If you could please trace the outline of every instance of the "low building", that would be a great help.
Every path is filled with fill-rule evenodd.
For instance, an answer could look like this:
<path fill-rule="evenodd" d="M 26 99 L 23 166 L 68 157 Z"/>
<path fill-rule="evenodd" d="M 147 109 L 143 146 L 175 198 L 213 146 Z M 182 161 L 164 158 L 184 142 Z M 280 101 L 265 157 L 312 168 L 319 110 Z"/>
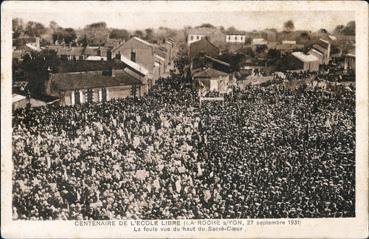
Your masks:
<path fill-rule="evenodd" d="M 43 101 L 38 99 L 32 98 L 27 98 L 26 96 L 18 94 L 12 94 L 12 105 L 13 111 L 21 108 L 32 107 L 36 107 L 45 106 L 46 104 L 47 103 Z"/>
<path fill-rule="evenodd" d="M 265 39 L 261 38 L 256 38 L 252 39 L 252 46 L 251 46 L 253 51 L 256 52 L 254 51 L 259 51 L 265 49 L 267 49 L 268 45 L 268 43 Z"/>
<path fill-rule="evenodd" d="M 83 51 L 83 59 L 91 61 L 98 61 L 96 60 L 102 61 L 106 61 L 108 57 L 108 51 L 110 51 L 108 48 L 104 47 L 98 47 L 90 46 L 86 46 Z"/>
<path fill-rule="evenodd" d="M 319 71 L 319 60 L 316 56 L 312 55 L 307 55 L 302 52 L 293 52 L 292 55 L 297 61 L 295 61 L 298 70 L 309 71 Z M 291 69 L 294 70 L 296 69 Z"/>
<path fill-rule="evenodd" d="M 63 73 L 51 74 L 46 83 L 46 91 L 47 95 L 59 97 L 59 105 L 72 105 L 84 103 L 101 102 L 108 101 L 115 98 L 125 98 L 131 96 L 141 96 L 143 93 L 141 88 L 142 82 L 132 75 L 123 70 L 112 70 L 108 71 L 93 71 L 85 72 Z"/>
<path fill-rule="evenodd" d="M 344 62 L 344 69 L 346 72 L 351 70 L 351 71 L 355 72 L 356 66 L 356 57 L 355 50 L 353 50 L 351 51 L 345 55 Z"/>
<path fill-rule="evenodd" d="M 253 39 L 252 40 L 252 45 L 258 46 L 261 45 L 267 45 L 268 43 L 265 39 L 261 38 L 255 38 Z"/>
<path fill-rule="evenodd" d="M 231 68 L 230 64 L 215 58 L 206 55 L 202 55 L 193 59 L 192 63 L 191 64 L 191 71 L 194 71 L 199 68 L 210 68 L 221 71 L 227 73 L 231 73 Z"/>
<path fill-rule="evenodd" d="M 13 111 L 20 108 L 24 108 L 28 105 L 29 101 L 26 96 L 21 95 L 17 94 L 12 94 L 12 105 Z"/>
<path fill-rule="evenodd" d="M 189 56 L 190 60 L 191 60 L 201 54 L 206 55 L 212 57 L 217 57 L 219 54 L 219 48 L 217 47 L 208 40 L 209 39 L 204 38 L 191 44 L 189 48 Z"/>
<path fill-rule="evenodd" d="M 62 59 L 67 60 L 82 60 L 84 59 L 83 55 L 84 49 L 83 47 L 72 47 L 66 46 L 52 45 L 54 46 L 49 46 L 48 49 L 53 50 L 55 51 L 58 56 Z"/>
<path fill-rule="evenodd" d="M 199 96 L 204 95 L 208 93 L 208 92 L 212 92 L 227 93 L 228 91 L 228 86 L 230 79 L 230 74 L 208 67 L 202 67 L 204 68 L 200 68 L 193 70 L 192 74 L 193 84 L 198 93 Z"/>

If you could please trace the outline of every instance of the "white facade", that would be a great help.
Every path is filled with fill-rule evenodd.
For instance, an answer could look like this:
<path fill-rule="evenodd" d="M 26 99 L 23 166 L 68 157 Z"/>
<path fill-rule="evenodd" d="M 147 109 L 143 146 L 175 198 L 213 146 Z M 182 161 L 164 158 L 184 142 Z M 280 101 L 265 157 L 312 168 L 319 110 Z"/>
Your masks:
<path fill-rule="evenodd" d="M 237 34 L 233 35 L 226 35 L 226 42 L 229 43 L 245 43 L 246 39 L 246 36 L 244 35 Z"/>
<path fill-rule="evenodd" d="M 197 34 L 189 34 L 188 36 L 187 43 L 188 41 L 188 45 L 189 45 L 194 42 L 201 40 L 203 38 L 205 38 L 205 35 Z"/>

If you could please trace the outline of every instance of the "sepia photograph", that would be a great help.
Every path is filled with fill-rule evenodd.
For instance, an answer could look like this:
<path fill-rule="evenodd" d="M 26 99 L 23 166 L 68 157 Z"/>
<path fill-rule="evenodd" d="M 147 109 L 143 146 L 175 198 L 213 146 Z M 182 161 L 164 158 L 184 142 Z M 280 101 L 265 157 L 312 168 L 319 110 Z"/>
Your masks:
<path fill-rule="evenodd" d="M 136 8 L 134 2 L 116 2 L 122 9 L 109 7 L 112 2 L 94 3 L 84 11 L 85 2 L 59 3 L 60 9 L 38 3 L 41 7 L 26 8 L 22 3 L 8 8 L 8 49 L 6 58 L 9 72 L 0 79 L 8 84 L 7 115 L 9 130 L 7 171 L 9 176 L 8 189 L 10 220 L 15 223 L 53 223 L 64 221 L 75 227 L 133 225 L 133 231 L 149 236 L 161 226 L 178 226 L 178 236 L 186 237 L 188 231 L 214 237 L 214 232 L 241 233 L 236 237 L 246 237 L 247 224 L 301 226 L 305 220 L 355 220 L 367 204 L 367 181 L 358 189 L 358 170 L 367 170 L 367 140 L 358 152 L 357 145 L 367 138 L 367 115 L 358 123 L 358 100 L 367 111 L 367 93 L 367 75 L 357 69 L 363 65 L 367 73 L 368 62 L 357 60 L 359 34 L 367 52 L 367 31 L 358 30 L 357 8 L 328 9 L 287 10 L 282 7 L 269 10 L 231 8 L 241 3 L 234 2 L 227 7 L 210 10 L 199 7 L 203 4 L 216 7 L 217 3 L 151 2 Z M 2 132 L 4 106 L 2 85 Z M 363 222 L 367 230 L 367 208 Z M 367 14 L 363 18 L 367 29 Z M 2 146 L 2 172 L 4 155 Z M 367 9 L 366 4 L 356 4 Z"/>

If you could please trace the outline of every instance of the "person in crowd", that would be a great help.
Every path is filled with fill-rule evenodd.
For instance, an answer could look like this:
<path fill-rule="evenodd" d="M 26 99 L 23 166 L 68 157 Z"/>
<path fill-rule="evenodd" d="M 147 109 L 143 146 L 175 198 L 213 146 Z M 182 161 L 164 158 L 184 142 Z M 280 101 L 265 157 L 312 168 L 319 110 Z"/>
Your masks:
<path fill-rule="evenodd" d="M 225 97 L 224 105 L 217 102 L 205 102 L 200 108 L 196 93 L 179 77 L 174 76 L 158 81 L 147 96 L 140 98 L 114 99 L 108 102 L 68 106 L 48 106 L 14 111 L 13 120 L 13 218 L 21 220 L 94 220 L 117 219 L 175 219 L 240 218 L 355 217 L 355 93 L 348 90 L 336 95 L 317 89 L 293 89 L 271 86 L 251 86 Z"/>

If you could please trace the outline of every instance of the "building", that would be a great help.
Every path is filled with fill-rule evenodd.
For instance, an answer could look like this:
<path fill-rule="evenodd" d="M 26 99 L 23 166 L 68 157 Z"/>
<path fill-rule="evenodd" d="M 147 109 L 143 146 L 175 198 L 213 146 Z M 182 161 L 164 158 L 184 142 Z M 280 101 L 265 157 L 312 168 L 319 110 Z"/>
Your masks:
<path fill-rule="evenodd" d="M 192 62 L 192 60 L 193 58 L 199 56 L 201 52 L 201 54 L 216 58 L 218 56 L 220 51 L 219 52 L 219 48 L 217 47 L 208 40 L 209 39 L 204 38 L 191 44 L 189 48 L 189 57 Z"/>
<path fill-rule="evenodd" d="M 253 39 L 252 40 L 252 45 L 259 46 L 263 45 L 267 45 L 268 42 L 264 39 L 262 38 L 255 38 Z"/>
<path fill-rule="evenodd" d="M 311 71 L 311 72 L 315 71 L 319 71 L 319 60 L 316 56 L 312 55 L 307 55 L 302 52 L 293 52 L 292 55 L 296 60 L 297 61 L 293 62 L 296 67 L 293 67 L 299 70 L 307 71 Z"/>
<path fill-rule="evenodd" d="M 13 111 L 21 108 L 26 108 L 27 106 L 32 107 L 36 107 L 45 106 L 46 104 L 47 103 L 43 101 L 38 99 L 32 98 L 27 98 L 26 96 L 18 94 L 12 94 L 12 109 Z"/>
<path fill-rule="evenodd" d="M 230 64 L 227 63 L 218 59 L 205 55 L 201 55 L 199 56 L 194 58 L 191 63 L 191 71 L 194 71 L 199 68 L 210 68 L 227 73 L 231 73 L 231 68 Z"/>
<path fill-rule="evenodd" d="M 330 42 L 326 40 L 320 39 L 318 43 L 314 44 L 308 53 L 314 55 L 319 58 L 320 64 L 325 64 L 326 66 L 329 62 L 331 57 L 331 44 Z"/>
<path fill-rule="evenodd" d="M 68 46 L 52 45 L 54 46 L 49 46 L 48 49 L 53 50 L 54 50 L 59 57 L 64 60 L 83 60 L 84 58 L 83 54 L 84 52 L 84 48 L 82 47 L 72 47 Z"/>
<path fill-rule="evenodd" d="M 252 47 L 251 45 L 253 51 L 256 52 L 254 51 L 259 51 L 261 49 L 267 49 L 268 45 L 268 43 L 265 39 L 261 38 L 256 38 L 252 39 L 252 45 L 251 43 Z"/>
<path fill-rule="evenodd" d="M 225 38 L 225 42 L 228 43 L 239 43 L 244 44 L 246 40 L 246 33 L 242 31 L 235 31 L 231 32 L 227 32 Z"/>
<path fill-rule="evenodd" d="M 155 45 L 148 42 L 137 37 L 133 37 L 124 43 L 117 47 L 112 50 L 112 56 L 119 59 L 123 56 L 131 61 L 136 63 L 148 70 L 152 77 L 154 81 L 160 77 L 161 77 L 162 73 L 166 71 L 167 57 L 164 48 L 159 48 Z"/>
<path fill-rule="evenodd" d="M 20 108 L 25 108 L 29 102 L 29 101 L 26 96 L 21 95 L 17 94 L 12 94 L 12 105 L 13 111 Z"/>
<path fill-rule="evenodd" d="M 210 67 L 205 67 L 203 68 L 198 68 L 194 70 L 193 70 L 192 74 L 193 84 L 195 88 L 198 92 L 198 95 L 203 96 L 207 94 L 208 92 L 212 92 L 227 93 L 228 91 L 228 86 L 230 79 L 230 74 L 220 71 L 217 70 Z"/>
<path fill-rule="evenodd" d="M 344 69 L 347 73 L 347 71 L 351 71 L 355 72 L 356 66 L 356 57 L 355 50 L 353 50 L 351 51 L 345 55 L 344 62 Z"/>
<path fill-rule="evenodd" d="M 108 38 L 107 41 L 106 41 L 104 46 L 109 49 L 113 49 L 117 47 L 124 42 L 124 40 L 118 39 L 114 39 Z"/>
<path fill-rule="evenodd" d="M 277 40 L 277 31 L 274 29 L 266 29 L 262 31 L 260 35 L 266 40 L 268 41 L 266 42 L 276 42 Z"/>
<path fill-rule="evenodd" d="M 142 82 L 132 75 L 123 70 L 113 70 L 111 69 L 107 71 L 92 71 L 84 72 L 62 73 L 51 74 L 46 83 L 46 88 L 45 90 L 47 95 L 58 97 L 60 105 L 73 105 L 85 103 L 100 102 L 108 101 L 115 98 L 125 98 L 131 96 L 139 96 L 143 95 L 142 88 Z"/>
<path fill-rule="evenodd" d="M 217 32 L 217 29 L 215 28 L 200 27 L 198 28 L 193 28 L 188 30 L 187 35 L 187 44 L 188 46 L 195 42 L 205 38 L 208 37 L 208 38 L 213 34 Z"/>
<path fill-rule="evenodd" d="M 99 47 L 91 46 L 86 46 L 83 51 L 83 59 L 90 61 L 104 61 L 108 60 L 108 52 L 111 51 L 111 50 L 106 47 L 102 47 L 98 46 Z"/>
<path fill-rule="evenodd" d="M 281 51 L 281 53 L 285 54 L 285 55 L 293 52 L 299 49 L 303 49 L 304 47 L 305 46 L 301 44 L 297 44 L 296 41 L 291 41 L 285 40 L 280 43 L 274 44 L 268 44 L 268 48 L 271 49 L 275 49 Z"/>

